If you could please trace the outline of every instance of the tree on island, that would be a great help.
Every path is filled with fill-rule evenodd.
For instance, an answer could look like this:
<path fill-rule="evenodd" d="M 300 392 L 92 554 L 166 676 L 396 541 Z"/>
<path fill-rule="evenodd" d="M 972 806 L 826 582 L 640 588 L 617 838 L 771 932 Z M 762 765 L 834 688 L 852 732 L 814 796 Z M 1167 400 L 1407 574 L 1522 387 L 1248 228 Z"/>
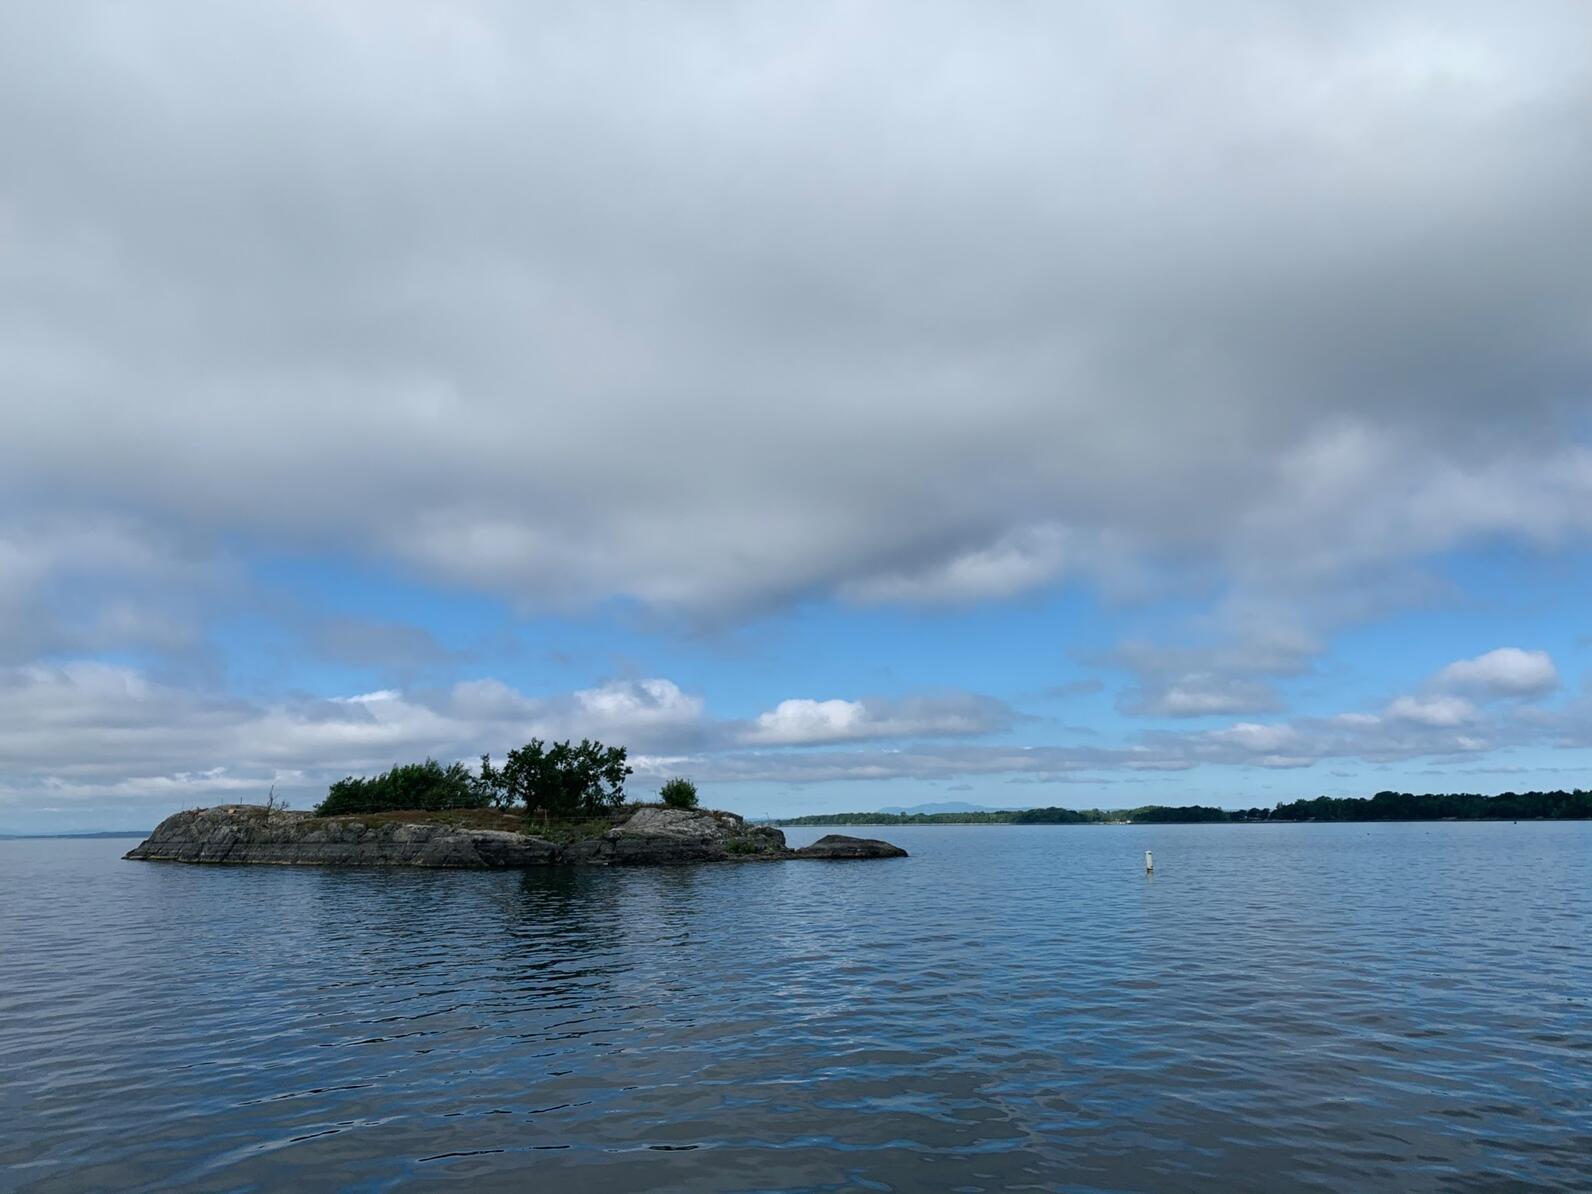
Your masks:
<path fill-rule="evenodd" d="M 347 777 L 332 784 L 327 796 L 314 810 L 316 816 L 325 816 L 419 810 L 432 811 L 448 809 L 485 807 L 489 801 L 488 793 L 481 791 L 465 766 L 457 761 L 445 768 L 435 760 L 428 758 L 424 762 L 399 765 L 372 778 Z"/>
<path fill-rule="evenodd" d="M 693 782 L 686 778 L 676 777 L 668 780 L 660 787 L 659 796 L 665 806 L 678 809 L 689 809 L 696 808 L 698 804 L 697 790 Z"/>
<path fill-rule="evenodd" d="M 595 817 L 623 803 L 623 783 L 632 773 L 625 747 L 608 747 L 600 742 L 584 739 L 576 746 L 565 740 L 549 746 L 540 739 L 533 739 L 529 744 L 509 751 L 503 767 L 494 767 L 489 754 L 482 756 L 477 786 L 497 807 L 506 808 L 523 803 L 528 813 L 539 810 L 554 817 Z"/>

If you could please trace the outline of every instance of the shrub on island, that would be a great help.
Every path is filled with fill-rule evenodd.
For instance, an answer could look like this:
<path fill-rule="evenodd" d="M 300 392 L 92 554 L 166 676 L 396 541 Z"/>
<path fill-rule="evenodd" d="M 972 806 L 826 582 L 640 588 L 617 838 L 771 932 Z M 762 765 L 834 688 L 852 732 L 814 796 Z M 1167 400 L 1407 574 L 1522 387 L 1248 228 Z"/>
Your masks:
<path fill-rule="evenodd" d="M 456 762 L 445 768 L 434 759 L 428 758 L 424 762 L 399 765 L 372 778 L 348 777 L 331 785 L 328 795 L 313 811 L 319 816 L 329 816 L 414 810 L 433 810 L 486 807 L 490 802 L 488 793 L 482 791 L 464 764 Z"/>
<path fill-rule="evenodd" d="M 689 809 L 696 808 L 698 804 L 698 796 L 696 787 L 690 780 L 682 777 L 676 777 L 664 782 L 659 791 L 659 797 L 665 806 L 678 809 Z"/>

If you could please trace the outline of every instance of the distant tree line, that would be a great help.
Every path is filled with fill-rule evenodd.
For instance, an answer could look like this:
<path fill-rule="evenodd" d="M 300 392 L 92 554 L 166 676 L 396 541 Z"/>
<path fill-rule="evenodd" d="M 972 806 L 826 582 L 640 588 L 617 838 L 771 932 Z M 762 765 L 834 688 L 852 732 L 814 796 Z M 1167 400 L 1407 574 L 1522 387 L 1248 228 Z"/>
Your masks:
<path fill-rule="evenodd" d="M 1368 799 L 1323 797 L 1278 804 L 1263 820 L 1316 821 L 1385 821 L 1567 819 L 1592 819 L 1592 791 L 1577 790 L 1516 793 L 1510 791 L 1493 797 L 1467 793 L 1414 795 L 1383 790 Z"/>
<path fill-rule="evenodd" d="M 1040 824 L 1089 824 L 1122 823 L 1144 824 L 1342 821 L 1529 820 L 1592 819 L 1592 791 L 1505 792 L 1495 796 L 1471 794 L 1417 795 L 1385 791 L 1368 798 L 1319 797 L 1277 804 L 1273 809 L 1254 808 L 1230 811 L 1210 806 L 1150 806 L 1121 810 L 1075 810 L 1057 807 L 1006 811 L 890 814 L 880 813 L 838 813 L 789 818 L 780 822 L 787 825 Z"/>
<path fill-rule="evenodd" d="M 1223 809 L 1205 806 L 1144 806 L 1139 808 L 1119 810 L 1076 810 L 1059 807 L 1052 807 L 1018 810 L 940 813 L 846 813 L 813 815 L 784 819 L 779 823 L 792 826 L 855 825 L 972 824 L 1075 824 L 1216 822 L 1229 820 L 1229 814 Z"/>

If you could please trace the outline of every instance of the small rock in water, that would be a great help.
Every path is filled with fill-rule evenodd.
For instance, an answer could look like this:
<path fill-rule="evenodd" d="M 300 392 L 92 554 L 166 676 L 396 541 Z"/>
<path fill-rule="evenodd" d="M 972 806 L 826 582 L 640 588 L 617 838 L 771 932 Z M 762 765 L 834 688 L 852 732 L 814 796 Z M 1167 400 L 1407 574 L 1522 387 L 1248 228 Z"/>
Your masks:
<path fill-rule="evenodd" d="M 820 859 L 861 859 L 907 857 L 907 851 L 882 840 L 860 838 L 847 835 L 829 834 L 808 846 L 794 851 L 797 857 Z"/>

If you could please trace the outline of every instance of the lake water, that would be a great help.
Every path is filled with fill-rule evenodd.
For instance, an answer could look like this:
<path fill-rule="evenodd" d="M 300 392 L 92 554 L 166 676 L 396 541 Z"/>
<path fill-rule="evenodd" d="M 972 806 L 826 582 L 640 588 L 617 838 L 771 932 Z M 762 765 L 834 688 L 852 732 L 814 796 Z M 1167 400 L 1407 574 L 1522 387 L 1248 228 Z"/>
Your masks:
<path fill-rule="evenodd" d="M 1432 1190 L 1592 1189 L 1592 823 L 1241 826 L 893 828 L 878 832 L 913 851 L 905 861 L 505 873 L 368 872 L 123 863 L 130 841 L 0 841 L 0 1187 L 43 1190 L 388 1190 L 473 1182 L 479 1188 L 579 1190 Z M 791 830 L 796 845 L 826 831 Z"/>

